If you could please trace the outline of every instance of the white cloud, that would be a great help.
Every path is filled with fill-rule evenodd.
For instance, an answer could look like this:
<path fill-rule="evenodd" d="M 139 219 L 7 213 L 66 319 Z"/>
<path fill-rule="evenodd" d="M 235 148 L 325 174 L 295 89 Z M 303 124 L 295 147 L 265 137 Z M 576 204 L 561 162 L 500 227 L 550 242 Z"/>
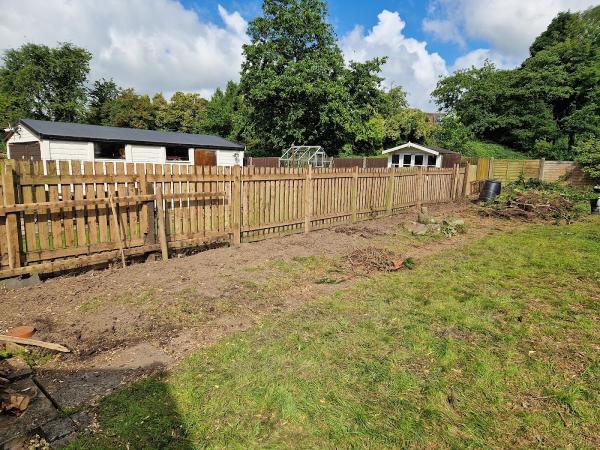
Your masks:
<path fill-rule="evenodd" d="M 508 59 L 503 55 L 491 49 L 481 49 L 481 48 L 469 52 L 457 58 L 452 66 L 451 71 L 453 72 L 460 69 L 468 69 L 472 67 L 479 67 L 483 66 L 484 62 L 488 60 L 493 63 L 497 68 L 504 69 L 512 68 L 516 64 L 512 59 Z"/>
<path fill-rule="evenodd" d="M 598 0 L 431 0 L 429 11 L 429 15 L 423 22 L 423 29 L 442 41 L 455 42 L 461 45 L 468 39 L 482 39 L 489 43 L 493 49 L 504 58 L 513 62 L 524 58 L 527 54 L 529 46 L 538 35 L 545 30 L 551 21 L 559 12 L 568 10 L 575 11 L 582 10 L 598 4 Z"/>
<path fill-rule="evenodd" d="M 219 25 L 203 19 L 194 11 L 186 9 L 178 2 L 170 0 L 132 0 L 128 1 L 110 0 L 54 0 L 50 1 L 20 0 L 17 8 L 11 0 L 0 0 L 0 7 L 3 16 L 0 25 L 0 50 L 17 47 L 27 42 L 55 45 L 59 42 L 71 42 L 92 51 L 91 78 L 112 77 L 119 84 L 125 87 L 133 87 L 140 92 L 151 93 L 161 91 L 168 95 L 177 90 L 200 92 L 207 95 L 231 79 L 238 79 L 242 56 L 242 45 L 248 41 L 246 33 L 247 23 L 238 12 L 229 12 L 220 5 L 218 11 L 224 25 Z"/>
<path fill-rule="evenodd" d="M 429 53 L 426 42 L 404 36 L 402 32 L 405 25 L 398 13 L 385 10 L 378 15 L 378 23 L 366 33 L 363 27 L 357 26 L 349 33 L 343 37 L 341 43 L 343 51 L 347 60 L 361 61 L 380 56 L 388 56 L 388 61 L 383 67 L 382 76 L 386 78 L 384 82 L 387 86 L 400 85 L 408 92 L 408 99 L 411 105 L 427 110 L 436 109 L 430 102 L 430 93 L 435 87 L 440 75 L 447 74 L 446 62 L 438 53 Z"/>

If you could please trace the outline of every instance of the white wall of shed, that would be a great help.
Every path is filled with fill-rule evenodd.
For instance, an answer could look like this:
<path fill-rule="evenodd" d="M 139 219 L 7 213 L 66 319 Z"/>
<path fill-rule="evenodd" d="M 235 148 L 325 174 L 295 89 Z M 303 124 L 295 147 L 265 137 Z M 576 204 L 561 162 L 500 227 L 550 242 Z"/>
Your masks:
<path fill-rule="evenodd" d="M 143 163 L 166 164 L 166 147 L 162 146 L 151 146 L 131 144 L 127 144 L 125 148 L 126 161 L 133 163 Z"/>
<path fill-rule="evenodd" d="M 94 161 L 94 144 L 91 142 L 67 141 L 53 140 L 49 140 L 48 149 L 48 159 L 55 160 L 71 160 Z M 42 159 L 44 159 L 44 155 L 42 152 Z"/>
<path fill-rule="evenodd" d="M 217 166 L 234 166 L 236 165 L 243 166 L 244 151 L 224 150 L 217 150 Z"/>
<path fill-rule="evenodd" d="M 8 144 L 13 143 L 19 143 L 36 142 L 40 140 L 37 135 L 36 135 L 30 130 L 26 127 L 21 124 L 19 124 L 15 129 L 11 137 L 7 141 Z"/>

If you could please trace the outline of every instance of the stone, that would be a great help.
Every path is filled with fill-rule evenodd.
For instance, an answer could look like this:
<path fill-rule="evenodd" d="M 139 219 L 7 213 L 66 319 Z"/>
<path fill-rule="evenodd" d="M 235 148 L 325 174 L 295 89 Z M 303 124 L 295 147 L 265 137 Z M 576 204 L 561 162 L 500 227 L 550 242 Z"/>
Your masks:
<path fill-rule="evenodd" d="M 412 222 L 407 226 L 407 230 L 413 234 L 414 235 L 423 235 L 427 233 L 428 229 L 427 225 L 420 223 Z"/>
<path fill-rule="evenodd" d="M 63 417 L 51 421 L 46 423 L 41 426 L 41 429 L 45 436 L 48 441 L 52 442 L 64 437 L 72 433 L 76 430 L 75 425 L 72 420 L 68 417 Z"/>
<path fill-rule="evenodd" d="M 32 369 L 22 358 L 18 357 L 13 357 L 0 361 L 0 376 L 9 380 L 10 381 L 15 381 L 24 378 L 28 376 L 32 373 Z"/>
<path fill-rule="evenodd" d="M 1 284 L 4 288 L 9 289 L 17 289 L 37 285 L 43 283 L 38 274 L 35 274 L 28 277 L 19 277 L 9 278 L 2 281 Z"/>
<path fill-rule="evenodd" d="M 0 449 L 5 443 L 29 434 L 45 423 L 60 417 L 59 411 L 55 408 L 50 400 L 39 390 L 30 377 L 11 383 L 10 388 L 16 391 L 28 394 L 38 393 L 31 401 L 27 409 L 22 415 L 18 417 L 10 415 L 0 415 Z"/>

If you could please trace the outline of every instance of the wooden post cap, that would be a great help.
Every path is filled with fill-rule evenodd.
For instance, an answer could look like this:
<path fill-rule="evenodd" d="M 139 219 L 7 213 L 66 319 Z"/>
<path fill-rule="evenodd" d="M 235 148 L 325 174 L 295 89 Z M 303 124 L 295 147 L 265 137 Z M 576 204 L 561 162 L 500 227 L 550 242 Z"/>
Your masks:
<path fill-rule="evenodd" d="M 34 334 L 36 330 L 34 327 L 30 326 L 18 326 L 8 330 L 5 334 L 5 335 L 14 337 L 25 338 L 30 338 Z"/>

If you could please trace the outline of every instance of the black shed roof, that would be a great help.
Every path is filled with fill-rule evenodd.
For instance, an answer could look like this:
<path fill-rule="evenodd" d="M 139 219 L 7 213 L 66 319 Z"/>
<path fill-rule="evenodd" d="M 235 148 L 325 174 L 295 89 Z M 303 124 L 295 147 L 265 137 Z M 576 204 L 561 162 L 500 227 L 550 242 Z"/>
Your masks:
<path fill-rule="evenodd" d="M 227 140 L 218 136 L 186 133 L 171 132 L 114 127 L 49 121 L 30 119 L 22 119 L 18 121 L 43 138 L 52 138 L 78 140 L 103 141 L 113 141 L 138 144 L 183 146 L 222 149 L 239 151 L 244 149 L 244 145 Z"/>

